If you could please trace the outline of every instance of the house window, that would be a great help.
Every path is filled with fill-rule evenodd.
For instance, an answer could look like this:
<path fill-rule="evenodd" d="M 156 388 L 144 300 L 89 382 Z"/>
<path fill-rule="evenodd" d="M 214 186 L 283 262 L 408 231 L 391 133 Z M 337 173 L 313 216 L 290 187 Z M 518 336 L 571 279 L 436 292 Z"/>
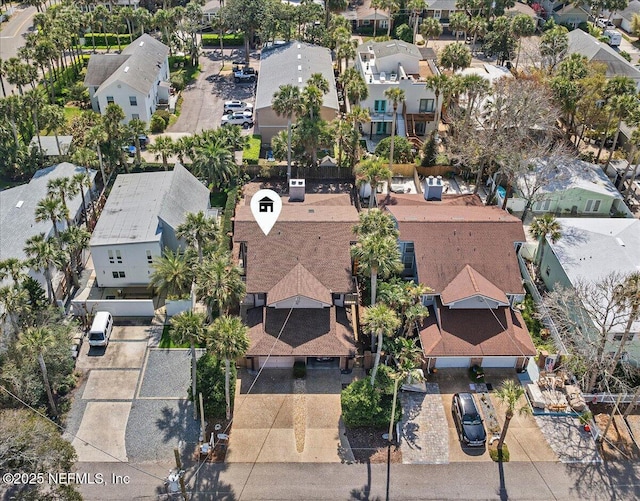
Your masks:
<path fill-rule="evenodd" d="M 601 204 L 601 200 L 587 200 L 585 210 L 585 212 L 598 212 Z"/>
<path fill-rule="evenodd" d="M 422 113 L 433 113 L 435 110 L 435 100 L 433 99 L 420 99 L 419 112 Z"/>
<path fill-rule="evenodd" d="M 425 135 L 426 131 L 426 125 L 424 122 L 420 122 L 415 124 L 415 133 L 418 135 Z"/>
<path fill-rule="evenodd" d="M 117 263 L 122 264 L 123 261 L 122 260 L 121 252 L 118 250 L 116 250 L 115 253 Z"/>
<path fill-rule="evenodd" d="M 114 99 L 113 96 L 107 96 L 106 99 L 107 100 L 107 104 L 112 104 L 114 103 Z"/>
<path fill-rule="evenodd" d="M 153 260 L 153 258 L 152 254 L 150 250 L 146 250 L 147 263 L 152 264 Z"/>
<path fill-rule="evenodd" d="M 412 242 L 407 242 L 405 246 L 405 252 L 408 253 L 413 253 L 415 252 L 414 243 Z"/>
<path fill-rule="evenodd" d="M 537 202 L 536 202 L 533 207 L 533 211 L 536 212 L 545 212 L 549 210 L 550 206 L 550 200 L 542 200 Z"/>
<path fill-rule="evenodd" d="M 624 334 L 614 334 L 613 337 L 613 341 L 617 341 L 618 342 L 622 341 Z M 628 337 L 627 342 L 633 341 L 634 337 L 634 333 L 630 333 Z"/>
<path fill-rule="evenodd" d="M 370 24 L 370 20 L 366 19 L 364 20 L 363 21 L 363 26 L 369 26 Z"/>
<path fill-rule="evenodd" d="M 434 10 L 433 18 L 434 17 L 436 19 L 440 19 L 441 17 L 441 10 Z"/>
<path fill-rule="evenodd" d="M 114 258 L 114 254 L 112 250 L 108 250 L 108 254 L 109 262 L 112 264 L 116 263 L 115 262 Z"/>
<path fill-rule="evenodd" d="M 131 106 L 137 106 L 137 97 L 135 96 L 129 96 L 130 107 Z"/>
<path fill-rule="evenodd" d="M 117 279 L 120 278 L 125 278 L 125 272 L 123 271 L 113 271 L 112 274 L 113 278 Z"/>
<path fill-rule="evenodd" d="M 134 113 L 132 115 L 132 119 L 138 119 L 140 118 L 139 115 L 140 114 Z"/>
<path fill-rule="evenodd" d="M 385 100 L 375 100 L 374 105 L 374 111 L 377 113 L 385 113 L 386 111 L 386 107 L 387 101 Z"/>

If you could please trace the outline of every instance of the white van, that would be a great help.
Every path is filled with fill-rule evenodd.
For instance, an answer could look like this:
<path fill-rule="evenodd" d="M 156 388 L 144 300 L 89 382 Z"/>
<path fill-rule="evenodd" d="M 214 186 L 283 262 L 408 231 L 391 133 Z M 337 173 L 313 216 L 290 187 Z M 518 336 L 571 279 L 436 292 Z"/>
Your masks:
<path fill-rule="evenodd" d="M 605 30 L 604 33 L 604 37 L 605 35 L 608 39 L 608 44 L 612 47 L 617 47 L 621 45 L 622 36 L 621 35 L 618 31 L 614 30 Z"/>
<path fill-rule="evenodd" d="M 101 312 L 97 312 L 88 335 L 90 346 L 97 346 L 99 347 L 108 345 L 109 340 L 113 327 L 113 316 L 108 312 L 99 311 Z"/>

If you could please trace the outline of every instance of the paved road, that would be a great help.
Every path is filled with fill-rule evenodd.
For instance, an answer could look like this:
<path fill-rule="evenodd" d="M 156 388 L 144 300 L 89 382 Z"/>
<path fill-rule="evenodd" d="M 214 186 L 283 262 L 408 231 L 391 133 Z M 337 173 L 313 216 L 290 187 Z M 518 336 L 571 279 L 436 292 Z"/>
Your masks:
<path fill-rule="evenodd" d="M 36 7 L 30 7 L 26 8 L 22 5 L 16 5 L 13 15 L 7 23 L 3 23 L 0 33 L 0 57 L 3 61 L 15 56 L 16 58 L 18 49 L 24 45 L 24 34 L 28 32 L 32 27 L 32 19 L 36 11 Z M 5 81 L 4 83 L 6 92 L 9 94 L 14 86 Z"/>
<path fill-rule="evenodd" d="M 512 462 L 501 467 L 495 463 L 451 463 L 447 465 L 391 465 L 389 493 L 387 497 L 387 466 L 383 464 L 370 465 L 310 464 L 207 464 L 201 469 L 194 483 L 193 466 L 186 474 L 190 492 L 196 484 L 197 492 L 189 499 L 200 500 L 359 500 L 496 499 L 525 500 L 627 500 L 640 498 L 640 465 L 631 463 L 586 465 L 568 465 L 551 462 Z M 82 464 L 79 473 L 103 473 L 107 485 L 84 485 L 81 490 L 85 500 L 157 499 L 157 495 L 164 492 L 161 480 L 172 465 L 148 464 L 141 467 L 156 477 L 147 475 L 124 464 Z M 112 481 L 112 474 L 129 476 L 128 485 L 116 484 Z"/>

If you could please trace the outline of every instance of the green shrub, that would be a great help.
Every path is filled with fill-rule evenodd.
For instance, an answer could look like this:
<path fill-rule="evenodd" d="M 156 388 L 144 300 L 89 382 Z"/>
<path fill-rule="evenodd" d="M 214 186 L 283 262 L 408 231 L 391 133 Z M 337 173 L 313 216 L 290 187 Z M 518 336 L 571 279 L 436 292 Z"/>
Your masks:
<path fill-rule="evenodd" d="M 427 167 L 435 165 L 438 151 L 435 136 L 437 131 L 433 131 L 429 136 L 429 139 L 424 143 L 423 148 L 423 154 L 420 165 L 423 167 Z"/>
<path fill-rule="evenodd" d="M 180 72 L 177 73 L 172 75 L 170 79 L 172 87 L 173 87 L 178 91 L 180 91 L 184 89 L 185 85 L 185 80 L 184 73 Z"/>
<path fill-rule="evenodd" d="M 243 34 L 237 33 L 227 34 L 223 35 L 223 46 L 227 47 L 232 46 L 240 46 L 244 45 L 244 38 Z M 220 43 L 219 34 L 202 34 L 202 46 L 212 46 L 219 47 Z"/>
<path fill-rule="evenodd" d="M 396 38 L 404 41 L 408 43 L 413 43 L 413 30 L 406 24 L 399 24 L 395 30 Z"/>
<path fill-rule="evenodd" d="M 250 139 L 247 146 L 245 147 L 243 155 L 243 159 L 247 164 L 252 165 L 257 165 L 258 163 L 261 146 L 261 135 L 253 134 Z"/>
<path fill-rule="evenodd" d="M 411 144 L 405 137 L 399 136 L 394 137 L 394 163 L 409 163 L 413 161 L 414 157 Z M 383 158 L 389 158 L 390 151 L 391 137 L 386 137 L 380 141 L 376 147 L 375 152 L 376 155 Z"/>
<path fill-rule="evenodd" d="M 230 249 L 231 242 L 232 222 L 231 218 L 233 217 L 237 198 L 237 189 L 235 186 L 231 186 L 227 192 L 227 201 L 224 210 L 222 227 L 224 242 L 223 247 Z"/>
<path fill-rule="evenodd" d="M 118 47 L 118 39 L 116 34 L 86 33 L 84 36 L 85 42 L 83 47 L 93 47 L 93 45 L 100 46 L 106 46 L 108 45 Z M 129 35 L 121 34 L 119 37 L 121 47 L 122 46 L 127 46 L 130 42 Z"/>
<path fill-rule="evenodd" d="M 504 443 L 502 449 L 502 457 L 500 460 L 499 453 L 495 445 L 489 446 L 489 450 L 490 458 L 495 462 L 499 462 L 501 459 L 501 462 L 509 462 L 510 457 L 509 450 L 506 443 Z"/>
<path fill-rule="evenodd" d="M 162 117 L 154 113 L 151 118 L 149 125 L 150 131 L 153 133 L 163 133 L 166 128 L 167 124 Z"/>
<path fill-rule="evenodd" d="M 294 378 L 299 379 L 304 379 L 306 376 L 306 366 L 305 362 L 299 361 L 294 362 L 293 371 Z"/>
<path fill-rule="evenodd" d="M 158 116 L 164 120 L 165 124 L 165 126 L 168 126 L 171 116 L 171 114 L 166 110 L 155 110 L 157 111 L 153 114 Z"/>
<path fill-rule="evenodd" d="M 346 426 L 354 428 L 370 426 L 373 427 L 384 427 L 388 426 L 391 417 L 392 395 L 383 395 L 381 391 L 378 387 L 371 387 L 369 379 L 361 379 L 353 382 L 346 388 L 342 391 L 341 398 L 342 416 Z M 396 408 L 395 419 L 396 422 L 401 418 L 401 407 L 398 399 Z"/>
<path fill-rule="evenodd" d="M 224 418 L 226 414 L 225 389 L 225 368 L 223 360 L 219 360 L 209 353 L 205 353 L 197 362 L 196 391 L 203 394 L 204 413 L 207 418 Z M 235 364 L 231 364 L 230 391 L 232 407 L 235 391 L 236 371 Z M 189 384 L 188 393 L 188 398 L 193 401 L 191 386 Z"/>

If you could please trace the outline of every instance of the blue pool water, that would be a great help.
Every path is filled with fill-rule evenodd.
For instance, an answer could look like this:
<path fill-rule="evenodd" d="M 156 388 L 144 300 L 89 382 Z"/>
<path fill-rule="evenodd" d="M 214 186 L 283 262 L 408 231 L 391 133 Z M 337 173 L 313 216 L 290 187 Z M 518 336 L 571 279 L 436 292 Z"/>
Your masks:
<path fill-rule="evenodd" d="M 506 191 L 504 187 L 500 186 L 497 187 L 497 191 L 498 193 L 500 198 L 505 198 L 506 194 Z"/>

